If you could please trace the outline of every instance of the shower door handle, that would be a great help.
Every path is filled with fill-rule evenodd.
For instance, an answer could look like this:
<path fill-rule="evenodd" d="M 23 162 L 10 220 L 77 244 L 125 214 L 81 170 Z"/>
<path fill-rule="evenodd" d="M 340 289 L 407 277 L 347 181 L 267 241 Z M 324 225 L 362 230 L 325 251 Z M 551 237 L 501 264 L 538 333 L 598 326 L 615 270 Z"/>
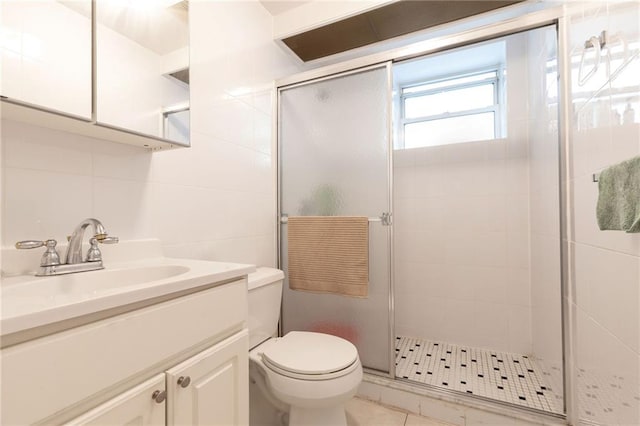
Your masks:
<path fill-rule="evenodd" d="M 390 226 L 392 223 L 392 214 L 388 212 L 383 212 L 380 217 L 381 223 L 384 226 Z"/>

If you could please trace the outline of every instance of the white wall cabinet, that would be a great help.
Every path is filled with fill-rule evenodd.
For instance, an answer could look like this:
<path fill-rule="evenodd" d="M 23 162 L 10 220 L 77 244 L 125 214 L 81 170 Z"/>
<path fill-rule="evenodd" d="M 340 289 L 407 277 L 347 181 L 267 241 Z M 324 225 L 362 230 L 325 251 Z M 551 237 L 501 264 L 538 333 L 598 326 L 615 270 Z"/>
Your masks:
<path fill-rule="evenodd" d="M 94 82 L 96 93 L 96 124 L 123 129 L 151 137 L 168 139 L 172 136 L 174 142 L 189 145 L 189 117 L 182 121 L 184 127 L 176 128 L 170 135 L 166 130 L 168 118 L 173 116 L 177 109 L 189 115 L 189 41 L 188 8 L 185 1 L 162 2 L 158 1 L 148 2 L 143 13 L 129 2 L 121 2 L 110 0 L 96 0 L 94 4 L 96 20 L 96 78 Z"/>
<path fill-rule="evenodd" d="M 143 147 L 151 150 L 190 145 L 189 28 L 187 1 L 169 2 L 149 1 L 144 10 L 128 3 L 106 0 L 82 0 L 68 1 L 46 0 L 2 0 L 0 5 L 0 61 L 3 67 L 0 76 L 0 95 L 3 118 Z"/>
<path fill-rule="evenodd" d="M 91 102 L 92 89 L 91 74 L 91 0 L 77 0 L 73 2 L 60 2 L 53 0 L 23 1 L 16 0 L 3 0 L 0 4 L 0 49 L 2 68 L 0 75 L 0 96 L 86 120 L 90 120 L 92 111 Z M 74 8 L 68 7 L 69 3 L 73 3 Z M 84 9 L 90 13 L 80 13 Z"/>

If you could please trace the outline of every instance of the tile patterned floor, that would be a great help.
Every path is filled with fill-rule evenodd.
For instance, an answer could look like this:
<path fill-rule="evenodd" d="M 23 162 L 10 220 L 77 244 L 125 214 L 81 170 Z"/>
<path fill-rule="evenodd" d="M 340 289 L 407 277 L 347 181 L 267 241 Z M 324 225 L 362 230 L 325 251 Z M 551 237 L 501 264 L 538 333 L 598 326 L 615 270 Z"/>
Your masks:
<path fill-rule="evenodd" d="M 345 408 L 348 426 L 454 426 L 450 424 L 442 422 L 426 417 L 415 415 L 396 408 L 384 406 L 374 402 L 355 397 L 346 404 Z"/>
<path fill-rule="evenodd" d="M 485 350 L 471 347 L 459 346 L 443 342 L 436 342 L 402 336 L 396 337 L 396 377 L 494 399 L 544 411 L 558 413 L 562 413 L 562 401 L 560 396 L 553 391 L 551 377 L 552 373 L 542 370 L 541 366 L 534 360 L 522 355 Z"/>
<path fill-rule="evenodd" d="M 580 368 L 577 376 L 579 413 L 582 420 L 586 420 L 594 424 L 615 425 L 640 425 L 640 389 L 624 377 L 599 374 L 594 371 L 588 371 Z"/>

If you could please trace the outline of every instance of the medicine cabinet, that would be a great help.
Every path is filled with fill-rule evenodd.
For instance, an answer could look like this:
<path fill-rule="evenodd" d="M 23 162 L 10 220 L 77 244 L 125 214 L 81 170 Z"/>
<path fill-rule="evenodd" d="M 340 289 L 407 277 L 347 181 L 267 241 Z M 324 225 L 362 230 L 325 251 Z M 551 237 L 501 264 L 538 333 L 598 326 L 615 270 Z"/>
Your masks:
<path fill-rule="evenodd" d="M 2 98 L 2 117 L 105 139 L 157 149 L 189 145 L 189 45 L 188 0 L 38 0 L 34 1 L 2 0 L 0 14 L 3 69 L 0 90 Z"/>

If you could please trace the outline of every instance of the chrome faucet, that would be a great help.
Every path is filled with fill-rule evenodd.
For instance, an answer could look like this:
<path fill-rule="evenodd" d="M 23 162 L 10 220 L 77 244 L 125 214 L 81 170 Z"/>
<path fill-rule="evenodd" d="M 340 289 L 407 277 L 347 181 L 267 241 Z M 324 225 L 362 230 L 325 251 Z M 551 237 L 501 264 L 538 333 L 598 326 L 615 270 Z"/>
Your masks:
<path fill-rule="evenodd" d="M 65 274 L 102 269 L 104 268 L 98 243 L 109 244 L 117 243 L 119 241 L 117 237 L 109 237 L 103 225 L 99 220 L 93 218 L 89 218 L 82 221 L 75 229 L 73 233 L 68 239 L 69 243 L 65 257 L 65 263 L 60 263 L 60 258 L 55 248 L 57 241 L 50 239 L 45 241 L 29 240 L 16 243 L 16 248 L 21 249 L 29 249 L 46 246 L 46 250 L 41 260 L 41 264 L 36 276 L 45 276 Z M 85 230 L 89 225 L 93 227 L 94 235 L 89 239 L 90 247 L 84 260 L 82 254 L 82 247 Z"/>
<path fill-rule="evenodd" d="M 82 255 L 82 244 L 85 230 L 89 225 L 93 225 L 94 234 L 94 238 L 98 241 L 104 240 L 107 236 L 107 232 L 102 224 L 99 220 L 92 218 L 87 218 L 80 223 L 75 229 L 70 237 L 68 237 L 69 244 L 65 258 L 66 260 L 65 264 L 77 264 L 83 262 Z"/>

